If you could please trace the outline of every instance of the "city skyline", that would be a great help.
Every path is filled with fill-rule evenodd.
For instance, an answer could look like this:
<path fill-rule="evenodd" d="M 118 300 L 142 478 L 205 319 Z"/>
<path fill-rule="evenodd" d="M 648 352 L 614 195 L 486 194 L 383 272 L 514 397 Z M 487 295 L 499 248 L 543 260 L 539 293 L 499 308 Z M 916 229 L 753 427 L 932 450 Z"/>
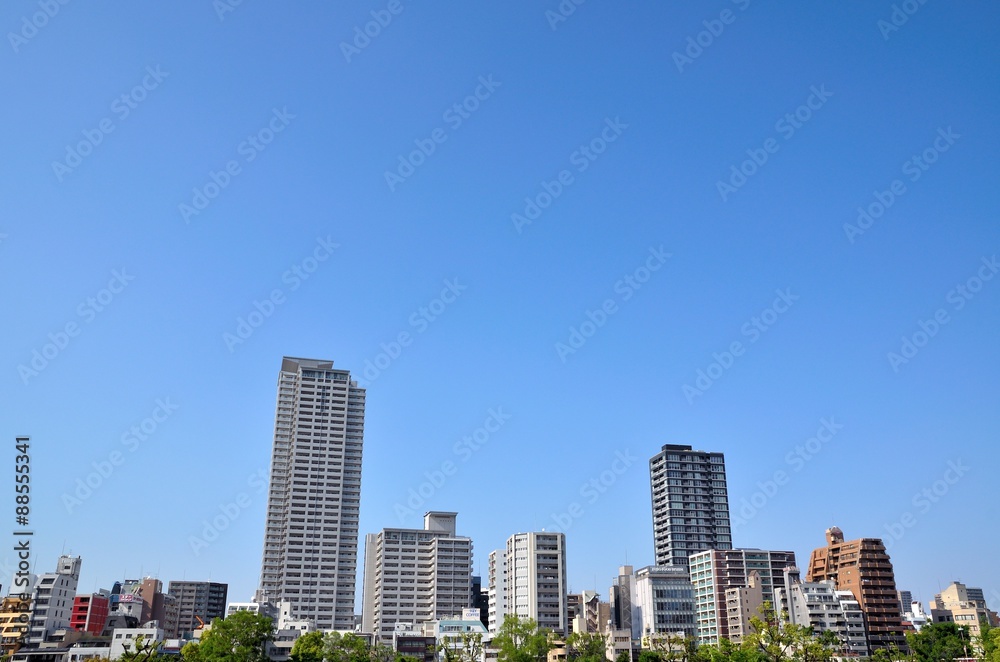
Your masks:
<path fill-rule="evenodd" d="M 275 377 L 282 356 L 331 358 L 366 389 L 364 475 L 357 532 L 418 527 L 426 511 L 459 512 L 462 533 L 475 541 L 474 572 L 486 576 L 486 550 L 500 549 L 511 532 L 560 531 L 566 535 L 568 589 L 606 591 L 619 566 L 654 564 L 647 461 L 666 443 L 725 453 L 733 547 L 792 550 L 802 562 L 832 527 L 885 541 L 900 587 L 926 603 L 954 579 L 1000 593 L 1000 570 L 987 558 L 998 537 L 967 504 L 991 502 L 995 490 L 986 468 L 997 462 L 1000 270 L 996 196 L 1000 57 L 997 3 L 924 4 L 895 26 L 892 2 L 813 5 L 721 1 L 719 6 L 583 3 L 553 20 L 558 3 L 432 6 L 401 1 L 402 11 L 362 48 L 353 42 L 383 6 L 243 3 L 219 15 L 212 3 L 110 7 L 58 3 L 53 17 L 32 3 L 4 7 L 4 71 L 18 101 L 3 106 L 5 209 L 0 225 L 0 298 L 10 319 L 0 332 L 8 353 L 0 379 L 5 439 L 30 436 L 32 567 L 47 573 L 62 553 L 82 556 L 81 593 L 137 576 L 228 582 L 231 600 L 249 599 L 258 587 L 274 437 Z M 0 583 L 9 588 L 18 560 L 10 544 L 0 555 Z"/>

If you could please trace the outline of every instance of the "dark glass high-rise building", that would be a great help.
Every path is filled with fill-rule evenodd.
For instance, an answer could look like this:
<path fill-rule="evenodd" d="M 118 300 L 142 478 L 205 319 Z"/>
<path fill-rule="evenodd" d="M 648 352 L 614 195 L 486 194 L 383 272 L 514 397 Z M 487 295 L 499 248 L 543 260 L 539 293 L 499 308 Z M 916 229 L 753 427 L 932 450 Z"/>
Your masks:
<path fill-rule="evenodd" d="M 688 445 L 664 445 L 659 453 L 650 459 L 650 473 L 654 537 L 655 565 L 688 565 L 688 557 L 692 554 L 709 549 L 732 550 L 732 542 L 724 454 L 717 452 L 695 451 Z"/>
<path fill-rule="evenodd" d="M 201 581 L 175 581 L 169 581 L 168 593 L 176 598 L 178 603 L 178 632 L 180 636 L 191 636 L 195 630 L 210 623 L 216 618 L 225 617 L 228 595 L 228 585 L 224 583 Z"/>

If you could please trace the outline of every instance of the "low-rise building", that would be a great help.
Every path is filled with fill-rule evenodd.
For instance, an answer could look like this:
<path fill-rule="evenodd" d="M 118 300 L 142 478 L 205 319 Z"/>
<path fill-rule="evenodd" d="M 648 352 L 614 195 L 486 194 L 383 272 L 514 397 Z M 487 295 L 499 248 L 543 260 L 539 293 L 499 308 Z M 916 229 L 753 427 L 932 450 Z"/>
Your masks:
<path fill-rule="evenodd" d="M 31 601 L 30 594 L 13 594 L 4 598 L 0 606 L 0 654 L 7 656 L 18 650 L 26 640 L 31 611 Z"/>
<path fill-rule="evenodd" d="M 930 613 L 931 621 L 935 623 L 953 622 L 958 625 L 966 627 L 971 637 L 976 640 L 980 635 L 980 621 L 984 618 L 991 622 L 996 618 L 988 609 L 985 601 L 982 597 L 982 589 L 972 589 L 970 597 L 970 591 L 963 583 L 953 582 L 943 591 L 935 596 L 930 605 Z"/>
<path fill-rule="evenodd" d="M 110 608 L 110 593 L 106 591 L 102 592 L 76 596 L 73 602 L 70 624 L 72 629 L 89 633 L 95 636 L 100 636 L 107 624 Z"/>
<path fill-rule="evenodd" d="M 152 626 L 143 626 L 134 628 L 119 628 L 114 630 L 111 639 L 109 657 L 112 661 L 118 658 L 127 650 L 135 650 L 139 640 L 141 639 L 143 647 L 151 643 L 158 647 L 165 639 L 163 628 Z"/>

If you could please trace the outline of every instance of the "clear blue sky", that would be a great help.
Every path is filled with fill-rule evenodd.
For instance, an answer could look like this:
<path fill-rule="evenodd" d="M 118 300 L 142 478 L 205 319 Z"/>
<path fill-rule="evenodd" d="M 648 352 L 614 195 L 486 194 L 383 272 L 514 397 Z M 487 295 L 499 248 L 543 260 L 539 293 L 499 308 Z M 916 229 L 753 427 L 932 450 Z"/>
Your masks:
<path fill-rule="evenodd" d="M 105 587 L 129 574 L 227 581 L 234 599 L 249 599 L 259 574 L 265 495 L 256 488 L 270 457 L 277 373 L 282 355 L 326 358 L 358 374 L 404 331 L 410 343 L 369 383 L 360 534 L 420 521 L 393 508 L 447 461 L 456 469 L 417 509 L 458 510 L 460 531 L 474 539 L 477 570 L 511 533 L 550 527 L 577 502 L 568 532 L 570 587 L 606 590 L 619 564 L 653 561 L 647 459 L 666 442 L 725 452 L 733 514 L 780 470 L 787 478 L 733 534 L 736 545 L 795 550 L 803 563 L 831 524 L 850 537 L 902 535 L 891 547 L 898 583 L 925 601 L 954 578 L 1000 592 L 995 555 L 1000 281 L 982 260 L 1000 254 L 997 205 L 1000 10 L 994 2 L 926 3 L 892 31 L 893 3 L 618 3 L 590 0 L 556 23 L 557 1 L 482 4 L 386 3 L 243 3 L 227 12 L 207 0 L 174 6 L 71 2 L 47 18 L 36 2 L 5 3 L 0 64 L 7 101 L 0 106 L 3 196 L 0 232 L 5 359 L 0 388 L 8 480 L 13 481 L 16 434 L 30 434 L 35 570 L 49 572 L 62 549 L 84 556 L 81 591 Z M 484 423 L 493 408 L 511 417 L 473 453 L 454 446 Z M 237 515 L 210 545 L 194 554 L 190 541 L 231 502 Z M 112 459 L 120 463 L 81 504 L 63 504 L 91 472 Z M 280 302 L 245 339 L 225 340 L 276 289 Z M 374 12 L 386 23 L 362 50 L 345 49 Z M 794 455 L 829 417 L 841 429 L 806 455 Z M 921 347 L 905 361 L 889 359 L 913 335 Z M 859 207 L 888 206 L 855 232 Z M 603 493 L 583 487 L 614 467 Z M 708 389 L 696 394 L 698 370 L 715 375 Z M 153 414 L 145 438 L 128 433 Z M 602 326 L 583 323 L 606 304 Z M 526 196 L 547 207 L 539 215 L 527 209 Z"/>

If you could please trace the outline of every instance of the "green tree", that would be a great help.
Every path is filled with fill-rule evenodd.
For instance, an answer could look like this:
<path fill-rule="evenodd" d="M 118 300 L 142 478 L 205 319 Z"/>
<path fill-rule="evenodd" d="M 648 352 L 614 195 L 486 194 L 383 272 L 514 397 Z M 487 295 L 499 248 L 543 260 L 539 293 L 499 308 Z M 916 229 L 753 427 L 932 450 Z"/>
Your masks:
<path fill-rule="evenodd" d="M 370 662 L 383 653 L 370 647 L 365 639 L 351 633 L 343 634 L 336 632 L 331 632 L 324 638 L 324 653 L 323 658 L 325 662 Z"/>
<path fill-rule="evenodd" d="M 643 639 L 648 643 L 648 649 L 657 655 L 658 659 L 664 662 L 688 662 L 694 659 L 697 648 L 697 643 L 695 639 L 679 634 L 652 634 Z"/>
<path fill-rule="evenodd" d="M 144 635 L 137 635 L 132 642 L 127 642 L 123 643 L 124 652 L 117 659 L 123 662 L 151 662 L 158 659 L 160 643 L 152 639 L 147 640 Z"/>
<path fill-rule="evenodd" d="M 692 658 L 695 662 L 760 662 L 764 659 L 761 654 L 747 642 L 740 646 L 727 639 L 723 639 L 716 645 L 701 645 L 697 647 Z"/>
<path fill-rule="evenodd" d="M 240 611 L 221 619 L 216 619 L 198 642 L 191 642 L 182 649 L 182 656 L 185 662 L 268 662 L 267 645 L 273 639 L 274 627 L 270 618 L 262 614 L 245 611 Z"/>
<path fill-rule="evenodd" d="M 626 651 L 621 651 L 616 658 L 614 662 L 631 662 L 631 653 Z"/>
<path fill-rule="evenodd" d="M 793 659 L 799 662 L 830 662 L 842 646 L 838 636 L 832 631 L 822 631 L 818 636 L 814 634 L 811 627 L 791 625 L 786 623 L 784 627 L 791 637 L 791 654 Z"/>
<path fill-rule="evenodd" d="M 291 650 L 290 657 L 290 662 L 323 662 L 324 656 L 324 632 L 314 631 L 302 635 L 297 638 L 294 643 Z"/>
<path fill-rule="evenodd" d="M 909 662 L 912 658 L 903 652 L 895 645 L 892 645 L 887 648 L 879 648 L 874 650 L 871 657 L 872 662 Z"/>
<path fill-rule="evenodd" d="M 986 662 L 1000 662 L 1000 628 L 993 627 L 988 617 L 982 616 L 980 620 L 980 634 L 976 641 L 977 649 L 980 654 L 980 658 Z"/>
<path fill-rule="evenodd" d="M 914 661 L 919 662 L 940 662 L 962 657 L 971 657 L 972 649 L 970 638 L 966 628 L 959 626 L 952 622 L 941 623 L 930 623 L 921 628 L 920 632 L 909 632 L 905 635 Z"/>
<path fill-rule="evenodd" d="M 502 624 L 492 642 L 493 647 L 498 650 L 498 662 L 544 662 L 552 645 L 549 636 L 550 632 L 545 629 L 540 629 L 534 619 L 521 619 L 515 615 L 507 614 Z"/>
<path fill-rule="evenodd" d="M 477 632 L 462 632 L 455 635 L 445 635 L 437 650 L 443 654 L 445 662 L 480 662 L 485 648 L 483 641 L 482 634 Z"/>
<path fill-rule="evenodd" d="M 182 647 L 180 655 L 182 660 L 185 662 L 202 662 L 202 660 L 199 641 L 191 640 Z"/>
<path fill-rule="evenodd" d="M 599 633 L 578 633 L 574 632 L 567 637 L 566 641 L 567 659 L 571 661 L 586 662 L 608 662 L 606 657 L 607 643 L 607 636 Z"/>
<path fill-rule="evenodd" d="M 742 648 L 744 652 L 752 651 L 768 662 L 783 662 L 791 658 L 791 654 L 799 639 L 801 634 L 791 629 L 797 626 L 783 625 L 770 602 L 765 602 L 760 608 L 757 616 L 751 617 L 750 622 L 752 632 L 745 636 Z"/>

